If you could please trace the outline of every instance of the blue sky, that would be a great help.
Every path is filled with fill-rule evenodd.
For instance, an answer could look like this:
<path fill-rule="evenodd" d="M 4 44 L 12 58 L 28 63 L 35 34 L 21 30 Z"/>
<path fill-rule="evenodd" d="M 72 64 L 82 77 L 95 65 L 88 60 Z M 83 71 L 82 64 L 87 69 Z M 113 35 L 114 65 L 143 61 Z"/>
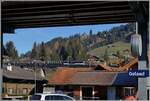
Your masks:
<path fill-rule="evenodd" d="M 6 42 L 11 41 L 13 41 L 15 45 L 16 49 L 17 49 L 19 54 L 24 53 L 25 53 L 33 48 L 32 47 L 32 46 L 34 42 L 41 43 L 42 41 L 46 42 L 54 38 L 59 37 L 68 37 L 77 33 L 79 33 L 83 34 L 84 32 L 88 32 L 87 33 L 91 30 L 92 30 L 94 34 L 98 32 L 98 31 L 102 31 L 111 29 L 113 27 L 118 26 L 126 23 L 120 23 L 118 24 L 107 24 L 93 25 L 75 26 L 59 27 L 54 27 L 38 28 L 31 28 L 21 29 L 17 29 L 15 30 L 15 34 L 6 34 L 8 33 L 3 34 L 3 43 L 6 44 Z"/>

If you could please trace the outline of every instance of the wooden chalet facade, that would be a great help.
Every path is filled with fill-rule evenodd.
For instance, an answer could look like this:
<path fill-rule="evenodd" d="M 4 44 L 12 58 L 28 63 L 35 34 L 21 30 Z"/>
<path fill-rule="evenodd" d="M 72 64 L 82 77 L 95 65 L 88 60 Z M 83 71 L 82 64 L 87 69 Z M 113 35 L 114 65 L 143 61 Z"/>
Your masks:
<path fill-rule="evenodd" d="M 42 92 L 43 90 L 43 84 L 47 83 L 47 80 L 42 77 L 38 71 L 36 74 L 36 79 L 35 76 L 35 72 L 31 70 L 29 70 L 22 68 L 13 66 L 8 68 L 8 66 L 3 66 L 3 81 L 2 90 L 3 88 L 2 93 L 2 98 L 7 99 L 7 98 L 16 97 L 16 98 L 18 97 L 23 98 L 27 97 L 32 94 L 35 93 L 35 82 L 36 84 L 36 92 Z"/>

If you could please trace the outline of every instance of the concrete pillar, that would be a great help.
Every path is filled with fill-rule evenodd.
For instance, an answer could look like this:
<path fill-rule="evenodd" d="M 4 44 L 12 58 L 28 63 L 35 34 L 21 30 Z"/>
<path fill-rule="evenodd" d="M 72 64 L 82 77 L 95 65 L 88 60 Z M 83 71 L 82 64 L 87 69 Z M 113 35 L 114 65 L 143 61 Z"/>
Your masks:
<path fill-rule="evenodd" d="M 138 69 L 141 70 L 148 70 L 147 62 L 148 58 L 147 54 L 148 44 L 148 39 L 149 39 L 148 37 L 149 29 L 148 27 L 149 17 L 148 13 L 149 11 L 145 9 L 143 5 L 145 4 L 142 2 L 130 2 L 129 5 L 130 3 L 130 8 L 131 8 L 135 16 L 136 20 L 138 23 L 138 34 L 141 34 L 142 40 L 142 55 L 138 57 L 139 61 Z M 138 96 L 139 100 L 146 100 L 147 96 L 146 83 L 147 79 L 146 81 L 147 78 L 138 78 Z M 149 3 L 148 1 L 147 3 Z"/>
<path fill-rule="evenodd" d="M 147 90 L 146 86 L 147 82 L 147 78 L 138 78 L 138 96 L 139 100 L 146 100 L 147 96 Z M 140 61 L 138 62 L 139 70 L 141 69 L 145 70 L 146 66 L 146 61 Z"/>
<path fill-rule="evenodd" d="M 0 65 L 0 100 L 2 100 L 2 87 L 3 81 L 2 77 L 3 77 L 2 73 L 1 63 Z M 1 36 L 3 35 L 0 35 L 0 43 L 1 41 Z M 0 59 L 0 64 L 1 62 L 2 63 L 1 57 Z M 0 51 L 0 58 L 1 56 L 1 49 Z M 1 7 L 1 2 L 0 5 Z M 0 46 L 1 48 L 1 43 Z M 0 19 L 1 21 L 1 17 Z M 1 32 L 0 34 L 2 34 Z"/>
<path fill-rule="evenodd" d="M 148 42 L 149 42 L 148 47 L 148 65 L 149 73 L 149 77 L 147 77 L 147 90 L 149 90 L 150 93 L 150 37 L 149 29 L 150 27 L 149 25 L 150 21 L 148 24 L 148 37 L 149 35 Z M 149 96 L 148 94 L 147 99 L 148 100 L 150 100 L 150 94 L 149 92 Z M 148 99 L 148 98 L 149 98 L 149 99 Z"/>
<path fill-rule="evenodd" d="M 138 33 L 141 34 L 142 40 L 142 54 L 143 55 L 139 56 L 138 67 L 139 70 L 148 70 L 147 61 L 148 59 L 147 52 L 148 46 L 147 48 L 148 44 L 148 39 L 147 34 L 148 36 L 148 31 L 147 27 L 148 29 L 148 24 L 143 22 L 138 22 Z M 147 98 L 147 78 L 138 78 L 138 96 L 139 100 L 146 100 Z"/>
<path fill-rule="evenodd" d="M 2 100 L 2 91 L 3 81 L 2 76 L 3 78 L 1 66 L 0 68 L 0 100 Z"/>
<path fill-rule="evenodd" d="M 107 87 L 107 100 L 116 100 L 116 87 Z"/>
<path fill-rule="evenodd" d="M 150 77 L 147 77 L 147 99 L 145 100 L 150 100 Z M 148 89 L 149 91 L 149 96 L 148 93 Z"/>

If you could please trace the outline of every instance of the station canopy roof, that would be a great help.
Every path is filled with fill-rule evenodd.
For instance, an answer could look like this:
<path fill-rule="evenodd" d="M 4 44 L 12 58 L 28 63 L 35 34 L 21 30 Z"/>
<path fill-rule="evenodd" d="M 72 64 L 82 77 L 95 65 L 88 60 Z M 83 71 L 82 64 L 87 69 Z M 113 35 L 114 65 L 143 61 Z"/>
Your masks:
<path fill-rule="evenodd" d="M 79 25 L 82 25 L 110 23 L 115 23 L 132 22 L 136 21 L 135 18 L 133 11 L 131 8 L 131 6 L 128 1 L 3 1 L 2 4 L 2 30 L 5 34 L 5 32 L 10 32 L 15 29 L 18 28 L 23 28 L 44 27 L 65 26 Z M 147 5 L 144 5 L 145 8 L 148 9 L 148 2 Z"/>

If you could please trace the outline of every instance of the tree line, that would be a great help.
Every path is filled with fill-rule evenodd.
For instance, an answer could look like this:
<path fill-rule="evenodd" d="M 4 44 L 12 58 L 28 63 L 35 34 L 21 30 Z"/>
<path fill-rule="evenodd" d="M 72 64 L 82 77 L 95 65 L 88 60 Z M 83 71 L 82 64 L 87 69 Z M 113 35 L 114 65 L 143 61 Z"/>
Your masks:
<path fill-rule="evenodd" d="M 91 30 L 90 29 L 88 33 L 77 33 L 67 38 L 58 37 L 51 40 L 47 42 L 42 42 L 42 43 L 37 45 L 36 42 L 33 45 L 32 51 L 28 53 L 28 57 L 30 57 L 33 59 L 47 60 L 64 61 L 80 61 L 87 60 L 89 57 L 88 53 L 87 55 L 86 53 L 91 50 L 99 47 L 114 43 L 115 42 L 120 41 L 120 40 L 129 42 L 130 39 L 126 38 L 129 36 L 133 33 L 135 32 L 135 24 L 133 23 L 129 23 L 131 24 L 121 25 L 118 27 L 114 27 L 111 29 L 107 31 L 104 31 L 95 33 Z M 105 59 L 107 56 L 108 58 L 107 54 L 104 54 Z"/>
<path fill-rule="evenodd" d="M 26 53 L 21 55 L 22 58 L 27 57 L 31 59 L 36 59 L 44 61 L 50 60 L 59 61 L 81 61 L 85 60 L 89 58 L 89 55 L 86 53 L 89 51 L 96 48 L 110 44 L 121 40 L 130 42 L 129 41 L 129 38 L 126 37 L 130 36 L 132 32 L 133 34 L 135 31 L 135 23 L 128 23 L 130 24 L 122 25 L 117 27 L 113 27 L 113 28 L 107 31 L 103 31 L 95 33 L 91 30 L 90 29 L 88 33 L 76 33 L 76 34 L 69 37 L 64 38 L 60 37 L 55 38 L 47 42 L 42 42 L 38 44 L 35 41 L 32 48 L 32 49 Z M 6 43 L 6 46 L 3 46 L 3 54 L 5 54 L 12 58 L 18 58 L 18 53 L 13 43 L 13 42 L 9 41 L 11 42 Z M 108 54 L 104 54 L 104 57 L 106 58 L 109 56 L 105 56 Z"/>
<path fill-rule="evenodd" d="M 10 41 L 5 44 L 7 45 L 2 44 L 2 55 L 8 56 L 10 59 L 14 60 L 18 59 L 19 55 L 18 57 L 18 52 L 13 42 L 14 41 Z"/>

